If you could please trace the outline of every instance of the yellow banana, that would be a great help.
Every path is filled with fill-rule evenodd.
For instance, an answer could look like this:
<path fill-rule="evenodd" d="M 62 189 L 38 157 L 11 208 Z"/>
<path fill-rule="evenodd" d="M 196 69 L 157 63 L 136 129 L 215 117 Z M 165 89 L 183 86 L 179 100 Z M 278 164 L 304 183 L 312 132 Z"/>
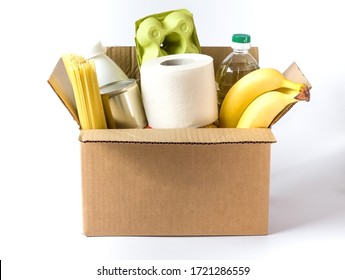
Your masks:
<path fill-rule="evenodd" d="M 305 100 L 309 100 L 309 90 L 307 86 L 303 84 L 297 83 L 288 79 L 279 71 L 273 68 L 260 68 L 246 75 L 237 82 L 234 85 L 228 92 L 221 107 L 219 120 L 220 124 L 220 127 L 236 127 L 240 118 L 247 107 L 252 101 L 263 93 L 276 90 L 279 88 L 293 89 L 299 93 L 297 99 Z"/>
<path fill-rule="evenodd" d="M 240 119 L 237 125 L 237 128 L 267 128 L 271 126 L 293 105 L 297 102 L 296 96 L 300 93 L 293 90 L 288 93 L 284 93 L 280 91 L 270 91 L 263 94 L 254 99 L 250 104 L 245 110 Z"/>

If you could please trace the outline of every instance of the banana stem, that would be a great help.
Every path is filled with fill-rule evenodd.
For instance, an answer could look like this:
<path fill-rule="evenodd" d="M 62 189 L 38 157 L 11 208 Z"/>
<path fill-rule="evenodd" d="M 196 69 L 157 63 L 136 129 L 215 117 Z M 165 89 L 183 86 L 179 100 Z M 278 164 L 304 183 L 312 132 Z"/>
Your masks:
<path fill-rule="evenodd" d="M 309 102 L 310 100 L 310 92 L 308 86 L 304 85 L 303 85 L 300 90 L 299 94 L 296 96 L 295 97 L 296 100 Z"/>

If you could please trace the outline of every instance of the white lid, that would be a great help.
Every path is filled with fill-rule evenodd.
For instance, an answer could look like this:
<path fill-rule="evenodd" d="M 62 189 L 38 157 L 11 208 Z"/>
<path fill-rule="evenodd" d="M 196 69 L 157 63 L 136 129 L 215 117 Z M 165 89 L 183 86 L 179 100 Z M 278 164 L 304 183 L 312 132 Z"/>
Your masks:
<path fill-rule="evenodd" d="M 100 54 L 104 54 L 105 53 L 105 49 L 100 41 L 99 41 L 92 45 L 91 48 L 86 52 L 85 53 L 85 58 L 88 59 L 92 58 Z"/>

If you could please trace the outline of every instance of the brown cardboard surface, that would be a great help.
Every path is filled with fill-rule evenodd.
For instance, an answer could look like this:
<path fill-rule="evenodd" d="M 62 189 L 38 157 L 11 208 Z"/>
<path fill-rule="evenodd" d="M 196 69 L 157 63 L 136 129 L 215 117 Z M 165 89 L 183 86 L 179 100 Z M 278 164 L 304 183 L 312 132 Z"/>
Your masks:
<path fill-rule="evenodd" d="M 252 235 L 267 234 L 268 222 L 270 151 L 270 144 L 167 145 L 153 144 L 145 145 L 134 143 L 81 143 L 82 161 L 82 169 L 84 233 L 88 236 L 133 235 L 167 236 L 186 235 Z"/>
<path fill-rule="evenodd" d="M 251 129 L 244 129 L 226 128 L 222 129 L 214 128 L 188 128 L 186 129 L 116 129 L 94 130 L 84 130 L 80 132 L 80 136 L 79 138 L 81 142 L 101 142 L 134 143 L 156 143 L 177 144 L 181 143 L 198 144 L 240 143 L 272 143 L 276 142 L 274 135 L 270 129 L 255 128 Z"/>
<path fill-rule="evenodd" d="M 137 63 L 136 50 L 134 46 L 118 46 L 114 47 L 107 47 L 106 50 L 106 54 L 126 73 L 128 77 L 138 79 L 140 78 L 139 68 Z"/>

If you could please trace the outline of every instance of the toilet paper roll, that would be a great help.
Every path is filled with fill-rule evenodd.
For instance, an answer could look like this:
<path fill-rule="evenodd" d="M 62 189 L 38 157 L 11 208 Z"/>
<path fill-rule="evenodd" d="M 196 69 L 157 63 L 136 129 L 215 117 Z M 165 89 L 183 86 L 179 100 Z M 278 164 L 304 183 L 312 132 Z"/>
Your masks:
<path fill-rule="evenodd" d="M 218 116 L 217 97 L 213 63 L 212 57 L 200 54 L 175 54 L 156 58 L 146 62 L 141 67 L 141 91 L 145 110 L 149 126 L 153 128 L 176 128 L 201 127 L 216 121 Z"/>

